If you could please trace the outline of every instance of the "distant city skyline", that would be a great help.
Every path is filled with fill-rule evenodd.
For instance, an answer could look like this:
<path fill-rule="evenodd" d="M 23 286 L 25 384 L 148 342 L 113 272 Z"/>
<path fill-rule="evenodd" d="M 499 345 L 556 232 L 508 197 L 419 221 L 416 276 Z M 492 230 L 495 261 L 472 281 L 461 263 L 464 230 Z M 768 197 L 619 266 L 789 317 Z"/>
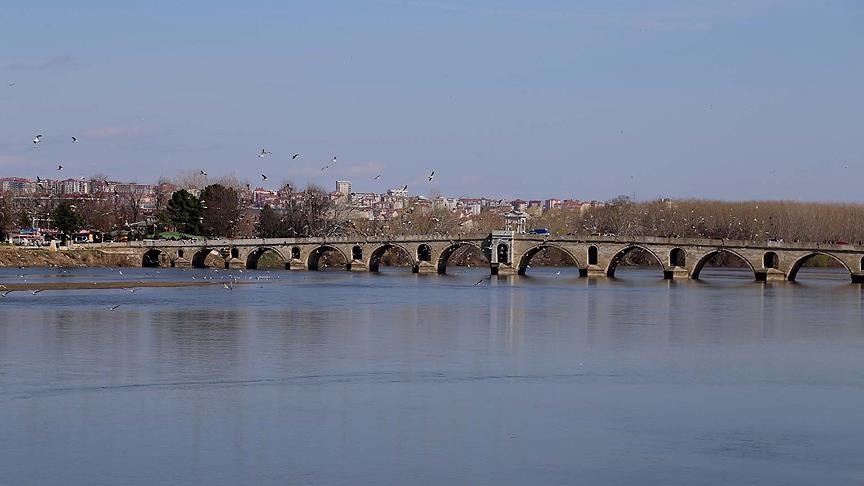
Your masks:
<path fill-rule="evenodd" d="M 860 201 L 860 182 L 864 177 L 864 145 L 860 115 L 864 110 L 864 5 L 854 0 L 819 2 L 805 0 L 610 2 L 424 0 L 309 3 L 258 2 L 252 7 L 226 2 L 192 2 L 162 7 L 94 1 L 76 5 L 52 1 L 4 6 L 0 55 L 0 176 L 56 178 L 78 177 L 104 174 L 112 179 L 154 183 L 159 176 L 204 170 L 212 177 L 233 175 L 274 190 L 285 180 L 319 183 L 331 191 L 335 180 L 350 181 L 356 192 L 380 192 L 407 184 L 412 193 L 535 199 L 576 197 L 604 201 L 623 193 L 644 200 L 660 198 L 773 199 Z M 30 140 L 42 133 L 37 149 Z"/>

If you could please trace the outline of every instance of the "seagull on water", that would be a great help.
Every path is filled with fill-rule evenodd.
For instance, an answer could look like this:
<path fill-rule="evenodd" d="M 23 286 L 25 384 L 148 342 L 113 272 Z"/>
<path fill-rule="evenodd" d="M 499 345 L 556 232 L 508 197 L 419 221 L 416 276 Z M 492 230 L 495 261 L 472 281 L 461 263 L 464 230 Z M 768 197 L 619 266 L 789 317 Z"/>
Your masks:
<path fill-rule="evenodd" d="M 491 279 L 491 275 L 488 276 L 474 283 L 474 286 L 479 286 L 483 284 L 483 282 L 484 282 Z"/>
<path fill-rule="evenodd" d="M 1 294 L 0 295 L 2 295 L 2 297 L 6 297 L 9 293 L 13 292 L 15 290 L 9 290 L 5 291 Z"/>
<path fill-rule="evenodd" d="M 35 295 L 43 291 L 45 289 L 36 289 L 38 290 L 34 290 L 31 292 L 34 296 Z"/>
<path fill-rule="evenodd" d="M 114 305 L 109 308 L 110 311 L 114 311 L 115 310 L 119 307 L 120 307 L 121 304 L 116 304 L 118 305 Z"/>

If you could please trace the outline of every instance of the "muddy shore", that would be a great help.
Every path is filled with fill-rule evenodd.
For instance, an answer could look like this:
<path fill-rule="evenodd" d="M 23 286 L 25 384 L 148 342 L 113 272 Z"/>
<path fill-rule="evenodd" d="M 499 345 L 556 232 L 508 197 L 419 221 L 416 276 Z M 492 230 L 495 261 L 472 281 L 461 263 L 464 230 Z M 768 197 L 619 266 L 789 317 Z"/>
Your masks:
<path fill-rule="evenodd" d="M 132 255 L 112 254 L 96 249 L 73 249 L 53 251 L 47 248 L 34 248 L 11 246 L 0 246 L 0 268 L 7 267 L 17 268 L 22 267 L 96 267 L 103 266 L 126 267 L 141 267 L 141 262 Z"/>

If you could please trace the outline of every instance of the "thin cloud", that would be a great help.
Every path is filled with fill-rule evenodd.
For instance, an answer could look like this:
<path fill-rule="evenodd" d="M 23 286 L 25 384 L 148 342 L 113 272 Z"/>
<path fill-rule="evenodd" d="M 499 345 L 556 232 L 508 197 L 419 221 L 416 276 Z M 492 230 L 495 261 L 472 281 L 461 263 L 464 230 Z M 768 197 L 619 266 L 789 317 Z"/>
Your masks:
<path fill-rule="evenodd" d="M 16 63 L 8 65 L 7 68 L 11 70 L 30 70 L 34 71 L 51 70 L 65 70 L 78 68 L 80 64 L 75 57 L 69 54 L 62 54 L 50 58 L 40 63 Z"/>
<path fill-rule="evenodd" d="M 84 131 L 82 139 L 106 139 L 128 137 L 144 137 L 156 135 L 159 131 L 153 128 L 141 127 L 111 126 L 105 126 L 88 129 Z"/>

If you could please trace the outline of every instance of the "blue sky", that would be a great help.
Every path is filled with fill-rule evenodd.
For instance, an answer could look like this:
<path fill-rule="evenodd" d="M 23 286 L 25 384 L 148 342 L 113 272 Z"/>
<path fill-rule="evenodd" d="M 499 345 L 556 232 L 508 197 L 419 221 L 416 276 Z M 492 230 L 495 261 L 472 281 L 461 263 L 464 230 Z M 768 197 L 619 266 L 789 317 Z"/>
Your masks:
<path fill-rule="evenodd" d="M 864 167 L 864 3 L 855 0 L 645 1 L 380 0 L 376 1 L 161 2 L 161 6 L 109 1 L 48 1 L 4 4 L 0 24 L 0 175 L 56 177 L 56 164 L 63 163 L 65 176 L 109 175 L 113 178 L 153 181 L 160 175 L 205 169 L 211 175 L 234 174 L 255 183 L 264 172 L 272 188 L 284 180 L 320 182 L 330 188 L 336 179 L 352 179 L 356 191 L 379 190 L 408 184 L 412 193 L 599 199 L 634 193 L 639 200 L 662 196 L 860 201 Z M 37 132 L 45 135 L 39 150 L 32 150 L 30 141 Z M 339 162 L 329 170 L 319 171 L 335 154 Z M 264 160 L 255 155 L 262 147 L 274 153 Z M 429 171 L 437 171 L 433 184 L 425 181 Z"/>

